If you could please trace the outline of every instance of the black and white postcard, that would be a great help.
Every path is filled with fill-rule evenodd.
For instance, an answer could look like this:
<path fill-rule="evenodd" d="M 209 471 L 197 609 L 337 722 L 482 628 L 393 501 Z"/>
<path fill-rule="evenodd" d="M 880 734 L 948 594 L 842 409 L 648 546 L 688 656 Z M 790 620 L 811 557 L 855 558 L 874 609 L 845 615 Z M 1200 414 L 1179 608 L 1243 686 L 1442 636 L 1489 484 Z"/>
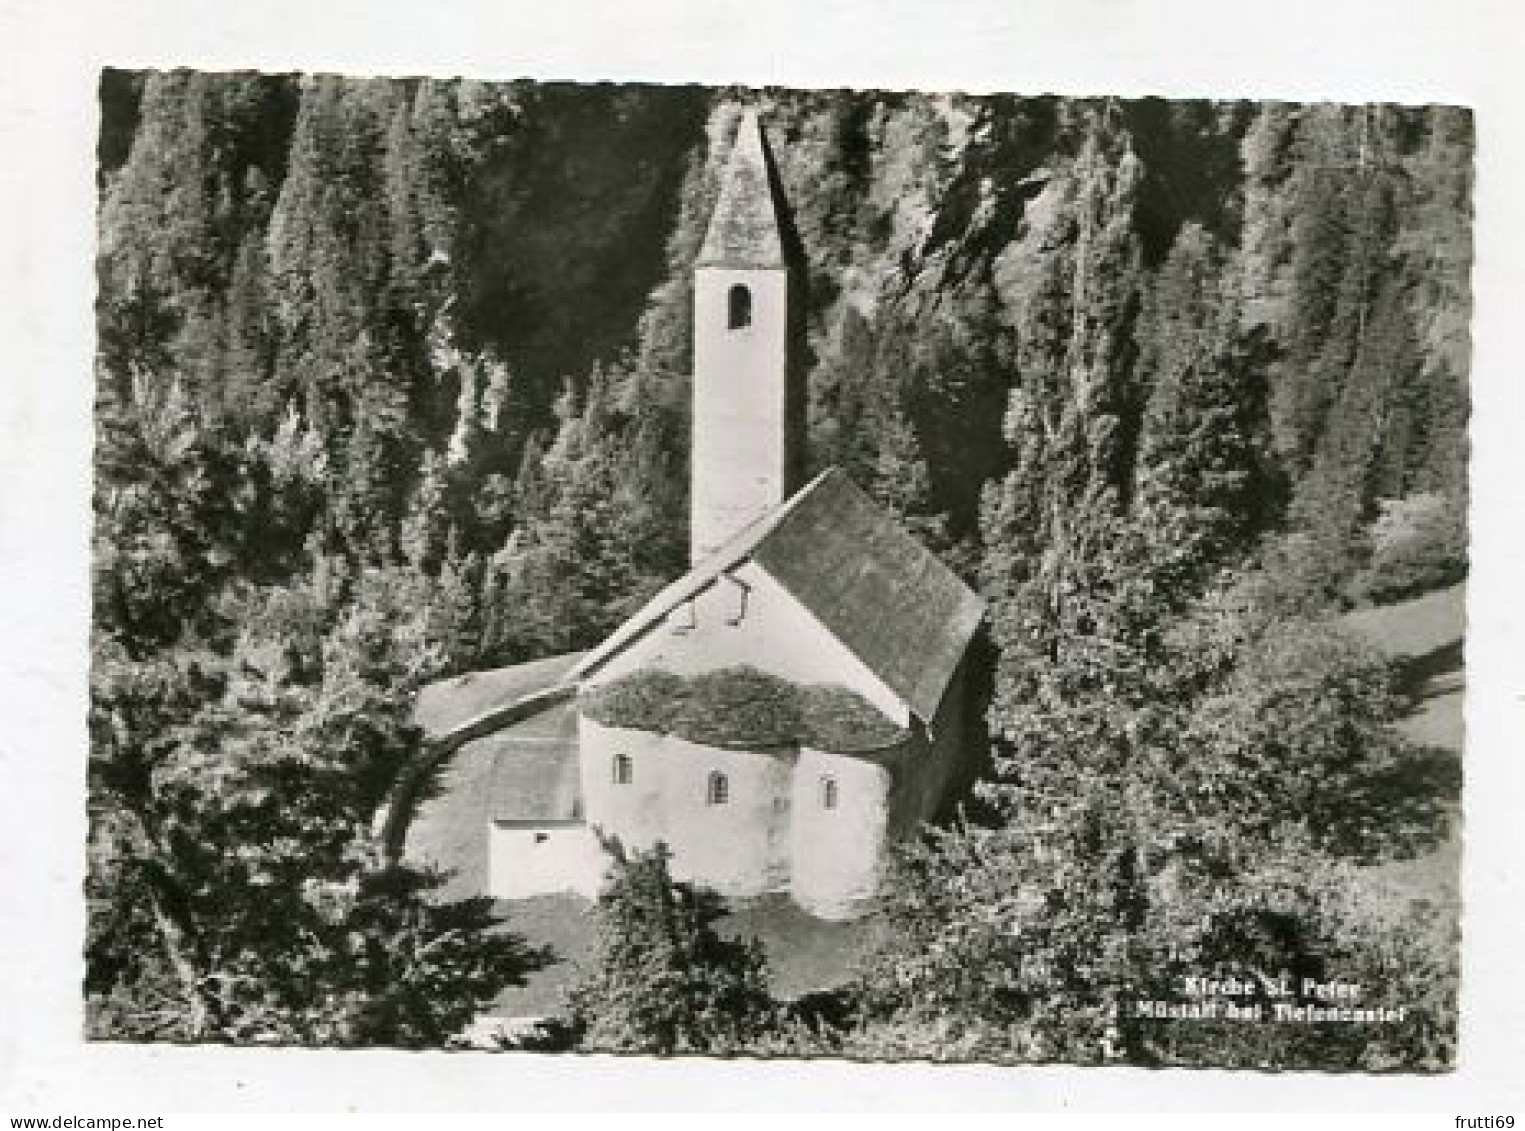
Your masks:
<path fill-rule="evenodd" d="M 1474 630 L 1495 641 L 1511 614 L 1477 597 L 1487 501 L 1476 471 L 1490 393 L 1477 376 L 1479 97 L 1437 89 L 1116 86 L 851 77 L 835 84 L 756 72 L 448 68 L 228 55 L 103 59 L 88 72 L 87 239 L 73 243 L 88 322 L 83 368 L 48 378 L 81 407 L 74 739 L 30 754 L 67 764 L 77 888 L 64 884 L 78 1057 L 289 1056 L 312 1049 L 457 1053 L 439 1064 L 534 1074 L 539 1057 L 582 1078 L 730 1059 L 747 1071 L 984 1065 L 1013 1105 L 1027 1072 L 1140 1068 L 1267 1070 L 1416 1088 L 1466 1070 L 1464 989 L 1499 974 L 1464 962 L 1463 838 L 1477 813 L 1476 761 L 1505 755 L 1499 714 L 1475 709 Z"/>

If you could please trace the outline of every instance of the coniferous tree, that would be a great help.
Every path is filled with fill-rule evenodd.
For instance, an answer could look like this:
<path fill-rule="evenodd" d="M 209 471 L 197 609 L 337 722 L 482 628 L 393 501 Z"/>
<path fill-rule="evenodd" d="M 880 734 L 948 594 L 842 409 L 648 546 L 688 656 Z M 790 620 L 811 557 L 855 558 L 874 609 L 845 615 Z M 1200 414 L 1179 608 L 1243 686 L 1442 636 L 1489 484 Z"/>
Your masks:
<path fill-rule="evenodd" d="M 1244 556 L 1253 538 L 1279 519 L 1277 484 L 1266 448 L 1262 332 L 1244 330 L 1232 266 L 1202 228 L 1184 226 L 1152 290 L 1142 322 L 1140 366 L 1151 386 L 1143 416 L 1135 476 L 1134 525 L 1153 539 L 1147 567 L 1165 606 L 1177 610 L 1198 593 L 1213 572 Z"/>
<path fill-rule="evenodd" d="M 740 1052 L 755 1044 L 773 1025 L 774 1007 L 768 994 L 766 964 L 758 943 L 723 939 L 713 926 L 724 910 L 714 892 L 672 880 L 665 845 L 646 851 L 627 851 L 612 841 L 606 846 L 614 860 L 597 905 L 595 954 L 586 977 L 570 994 L 570 1009 L 577 1047 L 589 1051 L 637 1052 L 660 1055 L 682 1052 L 722 1054 Z"/>
<path fill-rule="evenodd" d="M 426 638 L 403 618 L 415 613 L 384 588 L 369 585 L 350 612 L 325 633 L 323 612 L 302 594 L 282 591 L 240 609 L 243 628 L 230 657 L 205 652 L 196 666 L 128 665 L 105 654 L 92 713 L 97 814 L 92 845 L 92 930 L 88 984 L 98 1033 L 193 1040 L 341 1044 L 441 1045 L 458 1033 L 478 1009 L 532 968 L 537 958 L 514 936 L 498 931 L 487 899 L 442 902 L 435 893 L 440 876 L 387 862 L 371 836 L 376 815 L 401 767 L 415 755 L 419 732 L 408 721 L 405 691 L 436 672 Z"/>

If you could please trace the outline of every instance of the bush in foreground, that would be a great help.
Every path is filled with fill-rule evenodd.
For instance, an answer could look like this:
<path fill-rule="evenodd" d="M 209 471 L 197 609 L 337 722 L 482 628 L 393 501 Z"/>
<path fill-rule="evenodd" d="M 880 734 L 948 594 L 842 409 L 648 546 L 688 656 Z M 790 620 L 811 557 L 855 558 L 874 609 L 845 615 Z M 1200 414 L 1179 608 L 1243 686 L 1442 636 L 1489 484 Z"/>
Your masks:
<path fill-rule="evenodd" d="M 568 996 L 573 1037 L 578 1050 L 656 1054 L 693 1053 L 727 1054 L 747 1050 L 774 1026 L 775 1007 L 769 995 L 766 961 L 758 942 L 723 939 L 713 927 L 726 910 L 715 892 L 671 879 L 668 848 L 661 844 L 648 851 L 627 851 L 613 839 L 604 842 L 614 864 L 594 910 L 596 941 L 589 972 Z"/>

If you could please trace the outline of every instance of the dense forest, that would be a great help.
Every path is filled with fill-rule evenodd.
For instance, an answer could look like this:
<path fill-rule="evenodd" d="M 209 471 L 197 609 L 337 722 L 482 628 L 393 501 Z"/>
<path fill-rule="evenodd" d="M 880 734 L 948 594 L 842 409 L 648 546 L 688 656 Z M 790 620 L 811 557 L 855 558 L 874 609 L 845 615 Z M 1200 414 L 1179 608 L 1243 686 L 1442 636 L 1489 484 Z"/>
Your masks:
<path fill-rule="evenodd" d="M 379 810 L 421 739 L 409 716 L 416 689 L 442 676 L 590 646 L 686 564 L 689 278 L 741 106 L 760 106 L 800 252 L 809 470 L 841 465 L 988 598 L 984 773 L 960 818 L 903 851 L 883 899 L 881 942 L 827 1014 L 768 1000 L 757 951 L 713 937 L 711 902 L 665 881 L 661 856 L 624 855 L 600 926 L 609 963 L 568 1007 L 573 1037 L 589 1048 L 1388 1068 L 1447 1066 L 1455 1053 L 1455 926 L 1426 907 L 1358 899 L 1354 870 L 1433 837 L 1439 807 L 1392 793 L 1419 756 L 1390 726 L 1403 707 L 1391 667 L 1337 629 L 1334 613 L 1420 594 L 1464 576 L 1472 121 L 1459 109 L 648 87 L 105 71 L 101 82 L 88 998 L 97 1037 L 441 1046 L 492 996 L 544 960 L 482 901 L 443 901 L 438 877 L 387 858 L 375 836 Z M 1123 999 L 1211 969 L 1361 976 L 1410 1007 L 1401 1026 L 1158 1026 L 1127 1016 Z M 682 987 L 644 1004 L 629 989 L 664 961 Z"/>

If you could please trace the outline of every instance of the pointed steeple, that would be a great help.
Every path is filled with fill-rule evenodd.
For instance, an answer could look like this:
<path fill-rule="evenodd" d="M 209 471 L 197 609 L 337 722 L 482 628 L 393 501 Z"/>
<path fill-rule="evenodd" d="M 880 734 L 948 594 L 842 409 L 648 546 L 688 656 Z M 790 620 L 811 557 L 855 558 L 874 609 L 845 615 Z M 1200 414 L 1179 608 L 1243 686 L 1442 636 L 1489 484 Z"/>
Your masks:
<path fill-rule="evenodd" d="M 748 109 L 740 120 L 701 253 L 693 270 L 693 406 L 691 435 L 690 546 L 691 560 L 697 563 L 742 528 L 785 501 L 795 485 L 800 411 L 791 384 L 791 283 L 780 225 L 783 205 L 771 181 L 765 139 L 755 111 Z"/>
<path fill-rule="evenodd" d="M 719 196 L 695 267 L 742 268 L 783 268 L 785 264 L 777 206 L 769 176 L 764 135 L 755 109 L 749 107 L 744 111 L 723 176 Z"/>

